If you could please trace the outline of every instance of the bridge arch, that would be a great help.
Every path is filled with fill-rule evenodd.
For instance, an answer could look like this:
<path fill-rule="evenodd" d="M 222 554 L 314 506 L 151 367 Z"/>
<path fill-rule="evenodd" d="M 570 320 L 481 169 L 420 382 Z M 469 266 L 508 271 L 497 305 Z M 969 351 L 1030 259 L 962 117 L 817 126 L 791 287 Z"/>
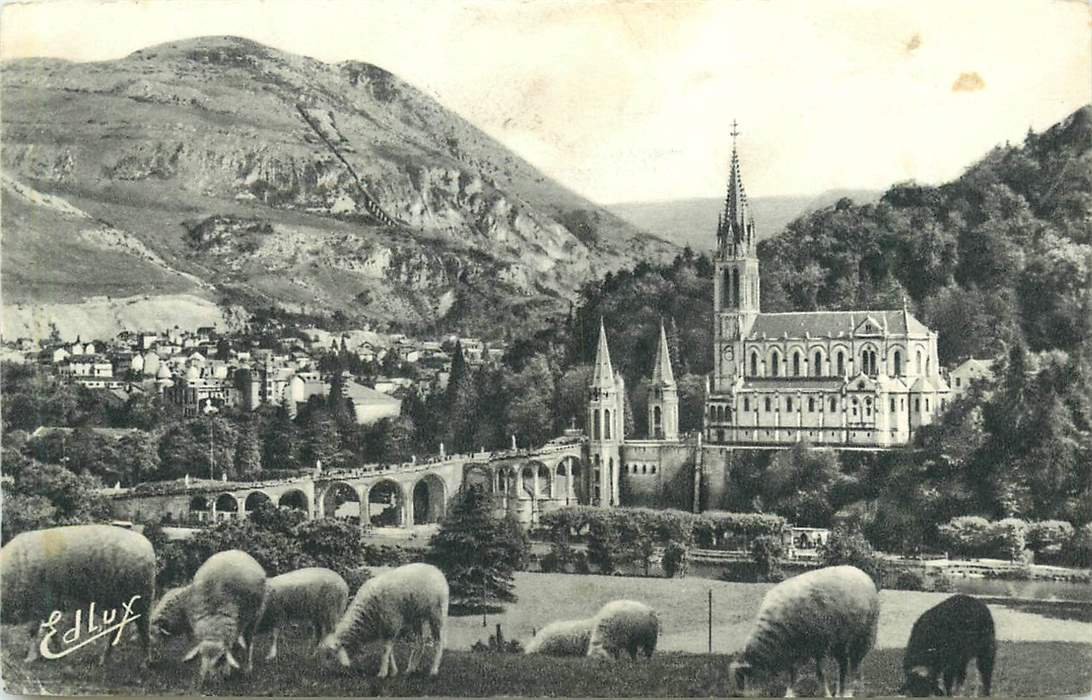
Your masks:
<path fill-rule="evenodd" d="M 378 527 L 403 527 L 406 523 L 405 514 L 406 510 L 405 495 L 403 488 L 396 480 L 385 478 L 372 485 L 369 489 L 367 494 L 369 518 L 371 525 Z"/>
<path fill-rule="evenodd" d="M 190 517 L 202 522 L 211 516 L 209 500 L 203 495 L 198 494 L 192 497 L 189 503 L 189 509 Z"/>
<path fill-rule="evenodd" d="M 261 491 L 253 491 L 244 498 L 244 508 L 246 513 L 251 513 L 262 503 L 272 503 L 271 498 L 265 493 Z"/>
<path fill-rule="evenodd" d="M 333 481 L 327 485 L 320 495 L 322 506 L 321 512 L 323 516 L 329 518 L 333 517 L 351 519 L 359 519 L 360 513 L 360 497 L 356 489 L 348 483 L 343 481 Z"/>
<path fill-rule="evenodd" d="M 306 493 L 300 489 L 290 489 L 281 495 L 278 500 L 278 506 L 301 510 L 307 513 L 310 513 L 309 501 Z"/>
<path fill-rule="evenodd" d="M 215 508 L 219 518 L 229 518 L 238 515 L 239 509 L 239 501 L 232 493 L 222 493 L 215 499 Z"/>
<path fill-rule="evenodd" d="M 414 524 L 436 523 L 443 519 L 446 512 L 447 502 L 447 487 L 443 480 L 435 474 L 429 472 L 414 484 L 412 493 L 413 501 L 413 514 Z"/>
<path fill-rule="evenodd" d="M 481 487 L 485 493 L 495 494 L 498 489 L 496 482 L 496 471 L 487 464 L 477 463 L 470 463 L 464 466 L 463 475 L 463 484 L 471 486 Z"/>
<path fill-rule="evenodd" d="M 557 498 L 565 498 L 568 503 L 586 503 L 586 491 L 584 487 L 584 466 L 581 460 L 575 456 L 569 455 L 564 458 L 557 464 L 556 471 L 557 478 L 555 483 L 556 487 L 554 492 Z"/>

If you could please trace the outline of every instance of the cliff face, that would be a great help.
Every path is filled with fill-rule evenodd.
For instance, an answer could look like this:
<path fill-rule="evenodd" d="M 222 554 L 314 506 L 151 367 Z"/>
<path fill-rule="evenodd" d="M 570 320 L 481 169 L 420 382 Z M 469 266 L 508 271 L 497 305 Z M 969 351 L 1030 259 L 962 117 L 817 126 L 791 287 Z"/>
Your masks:
<path fill-rule="evenodd" d="M 72 301 L 107 289 L 118 295 L 185 291 L 232 302 L 334 311 L 369 319 L 423 325 L 480 327 L 514 314 L 558 308 L 583 281 L 638 260 L 671 255 L 674 247 L 635 228 L 556 183 L 427 96 L 378 67 L 355 62 L 334 65 L 280 52 L 238 38 L 206 38 L 152 47 L 116 61 L 80 64 L 44 59 L 8 62 L 3 71 L 4 196 L 22 215 L 12 218 L 4 206 L 4 296 L 15 302 Z M 107 284 L 102 270 L 116 267 L 128 255 L 158 270 L 148 281 L 136 273 Z M 14 271 L 8 261 L 34 263 Z M 59 256 L 39 254 L 43 248 L 60 251 Z M 489 310 L 489 319 L 467 309 Z"/>

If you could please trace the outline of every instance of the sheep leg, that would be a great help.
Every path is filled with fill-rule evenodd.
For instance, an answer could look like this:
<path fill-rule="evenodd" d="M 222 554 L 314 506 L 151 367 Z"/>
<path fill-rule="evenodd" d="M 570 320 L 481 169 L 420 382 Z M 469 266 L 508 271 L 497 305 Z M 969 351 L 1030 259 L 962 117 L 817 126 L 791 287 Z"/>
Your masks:
<path fill-rule="evenodd" d="M 445 641 L 445 629 L 443 619 L 436 619 L 434 618 L 429 620 L 432 636 L 436 647 L 434 652 L 432 664 L 430 670 L 430 675 L 435 677 L 438 673 L 444 649 Z"/>
<path fill-rule="evenodd" d="M 815 660 L 817 681 L 823 692 L 823 697 L 831 697 L 831 693 L 824 675 L 823 662 L 823 656 L 816 656 Z"/>
<path fill-rule="evenodd" d="M 272 634 L 272 644 L 265 658 L 268 661 L 272 661 L 277 657 L 278 651 L 279 626 L 274 626 Z"/>
<path fill-rule="evenodd" d="M 253 671 L 254 640 L 257 629 L 259 617 L 255 617 L 245 629 L 243 634 L 246 643 L 247 653 L 246 673 L 248 674 Z"/>
<path fill-rule="evenodd" d="M 980 695 L 990 696 L 995 652 L 991 646 L 987 654 L 979 655 L 976 659 L 976 664 L 979 674 Z"/>
<path fill-rule="evenodd" d="M 24 659 L 24 663 L 32 663 L 38 660 L 40 656 L 39 649 L 38 633 L 40 629 L 39 621 L 30 622 L 28 627 L 29 631 L 29 645 L 27 653 Z"/>
<path fill-rule="evenodd" d="M 106 635 L 105 640 L 105 646 L 99 660 L 99 666 L 105 665 L 112 655 L 113 647 L 112 640 L 110 635 Z"/>
<path fill-rule="evenodd" d="M 837 656 L 838 672 L 838 683 L 837 692 L 839 697 L 852 697 L 852 692 L 850 688 L 849 673 L 849 661 L 845 653 Z"/>
<path fill-rule="evenodd" d="M 789 682 L 784 697 L 796 697 L 794 688 L 796 681 L 796 671 L 794 666 L 789 667 Z"/>
<path fill-rule="evenodd" d="M 397 675 L 398 670 L 393 651 L 394 645 L 394 638 L 384 641 L 384 650 L 379 671 L 377 677 L 382 678 Z"/>

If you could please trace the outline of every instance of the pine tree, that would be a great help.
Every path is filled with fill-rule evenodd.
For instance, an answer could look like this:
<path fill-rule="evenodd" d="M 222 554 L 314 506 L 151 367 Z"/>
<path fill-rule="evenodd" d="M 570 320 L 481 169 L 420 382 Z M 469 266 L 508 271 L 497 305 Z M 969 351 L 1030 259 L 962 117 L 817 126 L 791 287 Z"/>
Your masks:
<path fill-rule="evenodd" d="M 297 429 L 288 412 L 287 408 L 280 406 L 275 411 L 267 426 L 263 439 L 263 455 L 262 464 L 268 469 L 298 469 L 298 446 Z"/>
<path fill-rule="evenodd" d="M 478 487 L 466 486 L 453 499 L 447 517 L 442 521 L 439 531 L 431 538 L 428 560 L 443 571 L 449 584 L 453 601 L 457 604 L 469 608 L 478 608 L 499 603 L 516 601 L 513 572 L 525 568 L 529 550 L 529 541 L 521 526 L 511 516 L 501 519 L 495 518 L 492 513 L 491 497 Z"/>
<path fill-rule="evenodd" d="M 262 466 L 260 446 L 252 424 L 248 421 L 239 430 L 235 448 L 234 458 L 235 472 L 239 479 L 254 479 L 260 474 Z"/>
<path fill-rule="evenodd" d="M 444 441 L 451 452 L 464 452 L 474 449 L 473 440 L 476 425 L 480 418 L 478 407 L 477 392 L 473 378 L 463 356 L 461 345 L 457 340 L 453 353 L 452 368 L 445 396 L 446 427 L 444 431 Z"/>

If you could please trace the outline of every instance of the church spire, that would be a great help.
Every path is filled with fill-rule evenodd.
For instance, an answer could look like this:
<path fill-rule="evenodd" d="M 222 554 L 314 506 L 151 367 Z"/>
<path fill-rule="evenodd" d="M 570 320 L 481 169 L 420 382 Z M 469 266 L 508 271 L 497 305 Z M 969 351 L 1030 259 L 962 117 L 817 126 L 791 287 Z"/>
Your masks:
<path fill-rule="evenodd" d="M 724 210 L 718 222 L 718 238 L 722 249 L 732 249 L 742 245 L 744 252 L 753 242 L 754 225 L 751 217 L 742 179 L 740 164 L 736 142 L 736 138 L 739 134 L 737 123 L 733 121 L 731 134 L 733 142 L 729 181 L 725 198 Z"/>
<path fill-rule="evenodd" d="M 670 385 L 676 384 L 674 380 L 665 328 L 661 319 L 660 328 L 660 337 L 657 354 L 652 376 L 652 382 L 653 386 Z"/>
<path fill-rule="evenodd" d="M 615 376 L 612 368 L 604 323 L 601 317 L 597 350 L 591 386 L 594 388 L 614 388 Z"/>

